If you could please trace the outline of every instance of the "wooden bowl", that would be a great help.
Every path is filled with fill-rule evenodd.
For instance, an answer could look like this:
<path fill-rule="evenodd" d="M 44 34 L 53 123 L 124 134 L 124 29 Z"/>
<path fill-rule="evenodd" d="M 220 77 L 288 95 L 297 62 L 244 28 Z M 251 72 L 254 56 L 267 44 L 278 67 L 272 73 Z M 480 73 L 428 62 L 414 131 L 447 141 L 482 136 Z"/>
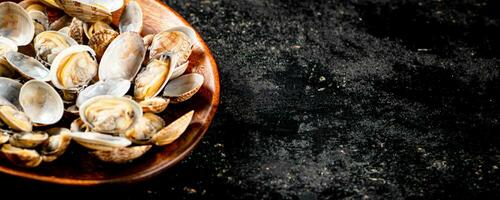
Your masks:
<path fill-rule="evenodd" d="M 171 167 L 186 157 L 199 142 L 207 130 L 215 114 L 219 101 L 219 80 L 217 67 L 214 59 L 209 49 L 198 33 L 198 43 L 189 59 L 190 63 L 187 73 L 192 72 L 201 73 L 206 80 L 199 92 L 191 99 L 179 105 L 169 105 L 168 111 L 162 114 L 168 122 L 191 110 L 196 110 L 193 120 L 184 134 L 172 144 L 161 147 L 155 147 L 142 157 L 130 163 L 122 165 L 116 165 L 103 163 L 94 158 L 85 150 L 73 142 L 66 153 L 60 158 L 52 163 L 44 163 L 37 168 L 27 169 L 14 166 L 0 157 L 0 172 L 29 179 L 58 184 L 84 186 L 118 183 L 130 183 L 147 179 Z M 186 20 L 173 10 L 162 2 L 153 0 L 137 0 L 142 7 L 144 15 L 144 26 L 143 35 L 159 32 L 170 27 L 182 25 L 191 27 Z M 118 19 L 120 12 L 116 12 L 114 16 L 114 22 Z"/>

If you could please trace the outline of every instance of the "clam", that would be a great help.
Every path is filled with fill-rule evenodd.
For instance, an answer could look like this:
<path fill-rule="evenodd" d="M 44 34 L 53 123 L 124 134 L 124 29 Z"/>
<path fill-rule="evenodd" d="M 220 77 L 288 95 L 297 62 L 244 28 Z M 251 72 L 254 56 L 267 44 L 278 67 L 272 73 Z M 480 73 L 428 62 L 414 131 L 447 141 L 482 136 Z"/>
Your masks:
<path fill-rule="evenodd" d="M 55 0 L 55 2 L 61 6 L 65 13 L 73 17 L 76 17 L 85 22 L 106 21 L 111 21 L 111 13 L 119 9 L 123 4 L 123 0 L 115 0 L 111 1 L 107 0 Z"/>
<path fill-rule="evenodd" d="M 88 100 L 94 97 L 99 96 L 106 95 L 117 96 L 119 97 L 125 95 L 128 91 L 130 87 L 131 83 L 129 80 L 119 79 L 111 79 L 107 80 L 102 80 L 95 83 L 95 84 L 91 85 L 80 92 L 78 97 L 76 101 L 76 106 L 79 107 Z"/>
<path fill-rule="evenodd" d="M 70 135 L 71 131 L 65 128 L 53 128 L 46 131 L 51 135 L 42 145 L 41 153 L 44 161 L 47 162 L 51 162 L 58 158 L 59 157 L 65 152 L 71 141 L 71 137 Z"/>
<path fill-rule="evenodd" d="M 120 33 L 129 32 L 129 31 L 134 32 L 141 33 L 143 28 L 143 15 L 141 7 L 136 1 L 130 1 L 126 7 L 124 13 L 122 14 L 120 18 L 119 27 Z"/>
<path fill-rule="evenodd" d="M 119 34 L 115 31 L 111 29 L 104 29 L 92 35 L 92 36 L 89 40 L 89 45 L 96 53 L 99 58 L 101 58 L 108 47 L 111 43 Z"/>
<path fill-rule="evenodd" d="M 34 36 L 35 30 L 33 22 L 29 15 L 22 7 L 15 3 L 11 2 L 2 2 L 0 5 L 0 22 L 0 36 L 7 38 L 15 42 L 18 46 L 22 46 L 26 45 L 30 43 Z"/>
<path fill-rule="evenodd" d="M 24 84 L 20 91 L 19 100 L 21 105 L 23 109 L 33 122 L 34 123 L 42 125 L 48 125 L 56 123 L 61 119 L 64 113 L 64 105 L 62 100 L 59 94 L 48 84 L 44 82 L 35 80 L 31 80 Z"/>
<path fill-rule="evenodd" d="M 62 9 L 62 7 L 54 0 L 40 0 L 40 2 L 50 7 Z"/>
<path fill-rule="evenodd" d="M 76 39 L 74 40 L 80 44 L 83 44 L 84 40 L 84 30 L 83 26 L 84 22 L 75 17 L 76 18 L 73 18 L 69 26 L 69 36 L 74 39 Z"/>
<path fill-rule="evenodd" d="M 128 139 L 137 144 L 146 144 L 150 142 L 150 141 L 156 133 L 162 129 L 166 125 L 164 120 L 160 117 L 152 113 L 145 113 L 141 119 L 135 124 L 133 128 L 130 129 L 125 132 L 125 135 Z"/>
<path fill-rule="evenodd" d="M 49 76 L 50 72 L 44 65 L 34 58 L 15 51 L 10 51 L 5 54 L 5 57 L 9 65 L 10 66 L 26 78 L 29 79 L 33 79 L 45 81 L 51 80 Z"/>
<path fill-rule="evenodd" d="M 131 80 L 135 77 L 139 70 L 144 59 L 146 51 L 144 47 L 143 41 L 141 37 L 138 33 L 132 32 L 127 32 L 121 34 L 111 42 L 107 49 L 102 57 L 99 67 L 99 80 L 114 79 L 122 79 Z"/>
<path fill-rule="evenodd" d="M 169 103 L 170 100 L 165 98 L 157 97 L 153 97 L 139 102 L 139 104 L 142 108 L 144 112 L 148 112 L 159 113 L 163 112 L 167 107 Z"/>
<path fill-rule="evenodd" d="M 87 85 L 96 75 L 97 71 L 97 63 L 94 51 L 90 47 L 82 45 L 76 45 L 70 47 L 66 49 L 61 52 L 55 57 L 51 67 L 50 73 L 50 77 L 55 87 L 60 89 L 67 90 L 76 90 L 82 87 Z"/>
<path fill-rule="evenodd" d="M 167 84 L 162 95 L 170 98 L 171 102 L 175 104 L 183 102 L 191 98 L 200 89 L 204 82 L 204 78 L 202 75 L 195 73 L 190 73 L 192 74 L 187 74 L 174 79 Z"/>
<path fill-rule="evenodd" d="M 9 161 L 16 165 L 23 167 L 32 168 L 36 167 L 40 165 L 42 161 L 42 157 L 36 152 L 38 151 L 25 149 L 15 147 L 9 144 L 4 144 L 0 150 L 5 156 Z"/>
<path fill-rule="evenodd" d="M 72 38 L 67 35 L 60 32 L 54 31 L 46 31 L 37 35 L 34 40 L 34 46 L 36 53 L 36 57 L 40 60 L 49 64 L 51 64 L 56 56 L 62 51 L 72 46 L 77 45 L 77 42 Z"/>
<path fill-rule="evenodd" d="M 167 126 L 162 129 L 152 137 L 152 140 L 155 145 L 160 146 L 166 145 L 172 143 L 183 134 L 191 122 L 194 112 L 195 111 L 190 111 L 179 118 Z"/>
<path fill-rule="evenodd" d="M 1 131 L 0 134 L 0 145 L 1 145 L 8 142 L 10 137 L 10 134 L 9 133 L 5 131 Z"/>
<path fill-rule="evenodd" d="M 88 23 L 84 23 L 83 28 L 84 26 L 84 32 L 87 38 L 92 38 L 95 33 L 105 30 L 113 30 L 113 28 L 108 24 L 104 22 L 100 21 L 96 21 L 89 26 L 89 24 Z"/>
<path fill-rule="evenodd" d="M 48 139 L 48 134 L 44 132 L 27 132 L 25 133 L 15 133 L 10 137 L 9 142 L 12 145 L 16 147 L 23 148 L 27 148 L 31 149 L 37 147 Z"/>
<path fill-rule="evenodd" d="M 24 132 L 28 132 L 32 131 L 32 123 L 30 119 L 25 113 L 20 111 L 13 107 L 8 105 L 0 105 L 0 119 L 13 130 Z"/>
<path fill-rule="evenodd" d="M 134 98 L 139 101 L 157 96 L 162 90 L 165 86 L 173 73 L 177 60 L 177 56 L 172 56 L 168 54 L 164 54 L 161 58 L 151 60 L 149 64 L 137 75 L 135 79 L 134 92 Z"/>
<path fill-rule="evenodd" d="M 144 145 L 142 146 L 127 147 L 121 148 L 116 148 L 109 150 L 100 151 L 96 151 L 92 152 L 93 155 L 100 160 L 104 162 L 119 164 L 126 163 L 136 159 L 140 157 L 146 153 L 147 151 L 151 149 L 152 145 Z"/>
<path fill-rule="evenodd" d="M 21 108 L 19 101 L 19 95 L 22 85 L 19 81 L 8 78 L 2 77 L 0 77 L 0 97 L 13 104 L 16 108 L 20 110 Z"/>
<path fill-rule="evenodd" d="M 124 132 L 130 128 L 142 117 L 143 113 L 142 108 L 133 100 L 123 97 L 118 97 L 106 95 L 107 96 L 99 96 L 91 98 L 81 105 L 79 111 L 81 120 L 90 127 L 94 131 L 112 134 L 118 134 Z"/>
<path fill-rule="evenodd" d="M 190 28 L 182 26 L 178 27 L 175 27 L 156 34 L 153 40 L 149 49 L 150 50 L 149 55 L 150 58 L 154 58 L 160 56 L 165 53 L 174 53 L 179 57 L 177 65 L 179 66 L 187 62 L 190 55 L 191 55 L 192 49 L 196 40 L 196 33 Z"/>
<path fill-rule="evenodd" d="M 28 12 L 29 15 L 33 21 L 34 26 L 35 30 L 35 35 L 37 35 L 40 33 L 49 29 L 49 22 L 48 17 L 44 12 L 37 10 L 32 10 Z"/>
<path fill-rule="evenodd" d="M 121 137 L 108 135 L 95 132 L 71 132 L 70 135 L 74 141 L 87 148 L 94 150 L 110 151 L 116 148 L 122 148 L 131 145 L 131 141 L 125 138 Z"/>

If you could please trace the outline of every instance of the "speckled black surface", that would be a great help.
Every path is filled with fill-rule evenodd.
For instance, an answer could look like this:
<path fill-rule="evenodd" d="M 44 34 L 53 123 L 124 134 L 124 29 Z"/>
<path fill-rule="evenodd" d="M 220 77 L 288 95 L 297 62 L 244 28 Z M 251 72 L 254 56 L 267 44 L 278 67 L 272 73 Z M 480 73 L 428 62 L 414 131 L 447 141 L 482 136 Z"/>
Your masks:
<path fill-rule="evenodd" d="M 359 0 L 340 1 L 232 0 L 206 0 L 186 1 L 175 0 L 166 2 L 182 14 L 201 33 L 213 52 L 219 66 L 221 81 L 221 104 L 215 120 L 203 141 L 189 158 L 174 168 L 142 184 L 121 187 L 78 189 L 44 185 L 19 180 L 1 175 L 0 180 L 12 183 L 0 191 L 22 191 L 26 194 L 38 195 L 70 192 L 74 195 L 98 195 L 115 193 L 122 199 L 390 199 L 498 199 L 500 194 L 500 59 L 500 4 L 494 0 L 417 1 Z"/>

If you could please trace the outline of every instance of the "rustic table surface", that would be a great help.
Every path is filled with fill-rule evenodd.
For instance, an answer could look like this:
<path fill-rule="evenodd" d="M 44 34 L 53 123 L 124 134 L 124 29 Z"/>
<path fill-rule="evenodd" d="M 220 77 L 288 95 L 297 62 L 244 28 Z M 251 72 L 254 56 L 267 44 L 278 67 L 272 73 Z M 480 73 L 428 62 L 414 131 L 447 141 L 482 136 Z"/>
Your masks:
<path fill-rule="evenodd" d="M 171 0 L 166 2 L 185 17 L 201 34 L 212 50 L 219 66 L 221 81 L 221 103 L 214 122 L 203 140 L 190 157 L 175 167 L 146 182 L 124 186 L 109 186 L 97 188 L 72 188 L 42 184 L 1 175 L 2 191 L 17 192 L 24 195 L 73 196 L 102 195 L 117 195 L 118 199 L 243 199 L 388 199 L 495 199 L 500 193 L 500 14 L 498 1 L 487 0 L 432 1 L 341 0 L 299 1 L 273 0 Z"/>

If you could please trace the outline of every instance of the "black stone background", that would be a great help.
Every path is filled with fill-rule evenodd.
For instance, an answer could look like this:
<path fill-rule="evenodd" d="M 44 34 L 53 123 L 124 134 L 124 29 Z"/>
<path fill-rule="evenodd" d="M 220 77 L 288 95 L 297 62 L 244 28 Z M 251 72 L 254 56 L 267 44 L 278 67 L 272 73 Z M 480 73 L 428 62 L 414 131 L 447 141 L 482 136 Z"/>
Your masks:
<path fill-rule="evenodd" d="M 142 184 L 120 187 L 79 189 L 33 183 L 1 175 L 2 190 L 27 195 L 68 198 L 95 195 L 114 195 L 121 199 L 369 199 L 498 199 L 500 184 L 500 125 L 499 121 L 500 109 L 500 3 L 495 0 L 392 0 L 305 0 L 301 1 L 279 0 L 171 0 L 166 2 L 185 17 L 202 35 L 212 50 L 219 66 L 221 81 L 221 103 L 214 122 L 203 141 L 190 157 L 172 169 Z"/>

